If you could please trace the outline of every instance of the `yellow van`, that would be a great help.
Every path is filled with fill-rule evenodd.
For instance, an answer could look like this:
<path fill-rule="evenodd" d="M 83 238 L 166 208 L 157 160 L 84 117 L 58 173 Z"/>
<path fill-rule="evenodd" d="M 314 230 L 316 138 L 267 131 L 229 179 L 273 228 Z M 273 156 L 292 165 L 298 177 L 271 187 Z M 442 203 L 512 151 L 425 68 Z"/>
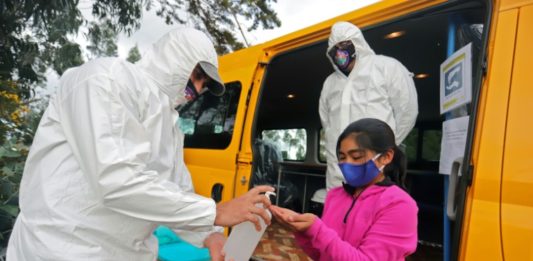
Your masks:
<path fill-rule="evenodd" d="M 338 21 L 348 21 L 362 28 L 365 38 L 376 53 L 395 57 L 414 73 L 419 100 L 419 114 L 416 125 L 405 142 L 408 159 L 408 189 L 419 205 L 419 249 L 429 249 L 433 259 L 452 260 L 533 260 L 533 163 L 528 153 L 533 146 L 532 130 L 533 92 L 533 0 L 466 0 L 462 1 L 392 0 L 377 3 L 267 42 L 220 57 L 220 71 L 227 84 L 227 92 L 222 98 L 205 95 L 195 102 L 180 108 L 181 126 L 185 133 L 185 158 L 198 193 L 222 202 L 242 194 L 255 184 L 270 183 L 278 187 L 277 203 L 302 211 L 314 211 L 313 194 L 324 185 L 325 162 L 322 132 L 318 111 L 318 101 L 323 82 L 333 69 L 326 57 L 327 39 L 332 25 Z M 465 152 L 451 176 L 439 174 L 443 122 L 456 116 L 452 113 L 441 115 L 439 93 L 441 64 L 453 53 L 471 42 L 472 98 L 460 114 L 469 116 Z"/>

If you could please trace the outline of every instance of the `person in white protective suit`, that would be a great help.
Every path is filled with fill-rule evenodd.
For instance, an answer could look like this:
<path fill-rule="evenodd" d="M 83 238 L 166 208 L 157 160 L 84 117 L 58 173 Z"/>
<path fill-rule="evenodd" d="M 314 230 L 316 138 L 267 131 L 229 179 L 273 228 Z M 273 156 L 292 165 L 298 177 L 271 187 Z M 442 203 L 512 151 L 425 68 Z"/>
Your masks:
<path fill-rule="evenodd" d="M 183 136 L 176 125 L 178 114 L 174 107 L 196 97 L 207 89 L 216 95 L 223 95 L 224 86 L 218 74 L 218 61 L 213 45 L 205 34 L 193 29 L 184 28 L 173 30 L 161 38 L 136 65 L 117 58 L 103 58 L 94 60 L 66 72 L 61 79 L 59 88 L 42 117 L 26 163 L 20 189 L 20 212 L 10 238 L 6 258 L 13 261 L 60 260 L 157 260 L 158 240 L 151 234 L 158 225 L 169 226 L 182 238 L 195 245 L 208 247 L 213 260 L 222 260 L 221 250 L 225 239 L 218 226 L 231 226 L 248 220 L 260 226 L 256 214 L 271 222 L 265 210 L 254 206 L 259 202 L 269 206 L 270 202 L 261 193 L 274 190 L 267 186 L 256 187 L 241 197 L 216 205 L 214 201 L 193 193 L 191 179 L 183 160 Z"/>
<path fill-rule="evenodd" d="M 344 179 L 338 165 L 336 151 L 337 140 L 340 134 L 350 123 L 363 118 L 375 118 L 384 121 L 391 127 L 395 134 L 396 142 L 400 145 L 414 126 L 418 112 L 417 94 L 411 73 L 396 59 L 381 55 L 376 55 L 366 42 L 360 29 L 351 23 L 345 22 L 338 22 L 332 26 L 326 55 L 332 64 L 335 71 L 325 80 L 319 101 L 319 112 L 323 129 L 325 133 L 325 144 L 327 165 L 326 182 L 327 190 L 342 185 Z"/>

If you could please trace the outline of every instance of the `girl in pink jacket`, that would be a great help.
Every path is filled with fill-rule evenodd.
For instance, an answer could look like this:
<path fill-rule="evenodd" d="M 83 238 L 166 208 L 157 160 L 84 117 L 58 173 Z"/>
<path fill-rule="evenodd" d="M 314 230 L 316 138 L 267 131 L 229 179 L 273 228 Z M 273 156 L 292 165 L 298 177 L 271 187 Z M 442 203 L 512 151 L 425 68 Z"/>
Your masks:
<path fill-rule="evenodd" d="M 337 154 L 339 165 L 346 182 L 343 186 L 330 190 L 327 195 L 322 219 L 310 213 L 300 214 L 293 211 L 272 205 L 270 209 L 280 224 L 295 231 L 296 241 L 313 260 L 403 260 L 417 249 L 417 215 L 418 209 L 414 200 L 402 189 L 406 170 L 405 154 L 395 145 L 394 133 L 386 123 L 380 120 L 367 118 L 356 121 L 349 125 L 340 136 L 337 143 Z"/>

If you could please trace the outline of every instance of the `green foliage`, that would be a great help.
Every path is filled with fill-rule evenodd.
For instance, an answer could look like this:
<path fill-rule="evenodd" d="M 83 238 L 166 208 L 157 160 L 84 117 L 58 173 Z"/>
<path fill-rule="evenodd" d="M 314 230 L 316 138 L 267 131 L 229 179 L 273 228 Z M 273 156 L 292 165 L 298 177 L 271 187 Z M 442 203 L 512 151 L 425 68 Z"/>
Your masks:
<path fill-rule="evenodd" d="M 127 61 L 134 63 L 140 60 L 141 59 L 141 55 L 140 53 L 137 45 L 136 45 L 130 49 L 128 53 Z"/>
<path fill-rule="evenodd" d="M 87 49 L 92 53 L 94 57 L 114 57 L 118 56 L 118 49 L 116 44 L 118 35 L 117 30 L 110 20 L 106 20 L 103 22 L 97 23 L 91 21 L 88 35 L 89 43 Z"/>
<path fill-rule="evenodd" d="M 441 144 L 442 132 L 441 130 L 428 130 L 424 132 L 423 140 L 422 153 L 422 157 L 424 160 L 433 161 L 439 161 L 440 157 L 440 148 Z"/>
<path fill-rule="evenodd" d="M 18 212 L 18 191 L 21 178 L 26 157 L 41 115 L 38 108 L 35 112 L 28 105 L 30 101 L 25 101 L 21 99 L 20 95 L 17 91 L 17 83 L 10 81 L 0 81 L 0 120 L 1 124 L 0 130 L 3 134 L 0 138 L 0 246 L 6 246 L 8 237 Z"/>
<path fill-rule="evenodd" d="M 18 205 L 17 203 L 18 189 L 22 174 L 24 163 L 28 149 L 24 144 L 18 143 L 15 139 L 10 139 L 0 146 L 0 242 L 3 246 L 7 245 L 7 239 L 18 213 Z"/>
<path fill-rule="evenodd" d="M 33 84 L 43 80 L 43 74 L 57 57 L 66 51 L 62 46 L 73 46 L 77 45 L 68 39 L 67 34 L 76 33 L 82 23 L 81 14 L 77 8 L 77 1 L 65 0 L 36 1 L 32 0 L 21 1 L 14 0 L 5 0 L 0 2 L 0 48 L 0 80 L 11 80 L 15 79 L 22 98 L 27 98 L 31 96 Z M 81 61 L 66 63 L 78 65 Z M 80 58 L 72 56 L 73 59 Z"/>
<path fill-rule="evenodd" d="M 80 48 L 80 46 L 76 43 L 71 43 L 69 42 L 60 47 L 56 49 L 54 54 L 55 58 L 52 63 L 52 68 L 61 76 L 68 68 L 75 67 L 80 65 L 84 62 Z"/>
<path fill-rule="evenodd" d="M 35 84 L 44 81 L 43 73 L 51 66 L 60 75 L 69 67 L 80 65 L 84 62 L 81 55 L 80 46 L 72 40 L 83 24 L 88 27 L 87 37 L 90 42 L 89 49 L 94 56 L 117 56 L 116 36 L 120 31 L 130 34 L 139 28 L 143 10 L 155 9 L 157 14 L 164 19 L 167 24 L 192 22 L 195 26 L 209 34 L 214 42 L 217 50 L 221 54 L 242 48 L 243 44 L 237 40 L 234 34 L 238 16 L 243 17 L 252 23 L 247 30 L 254 30 L 260 27 L 270 29 L 280 25 L 280 21 L 269 5 L 277 0 L 179 0 L 174 1 L 162 0 L 97 0 L 92 3 L 92 13 L 96 20 L 89 23 L 80 12 L 77 0 L 51 0 L 47 1 L 31 0 L 5 0 L 0 2 L 0 63 L 0 79 L 8 80 L 17 79 L 18 87 L 24 99 L 30 97 Z"/>
<path fill-rule="evenodd" d="M 167 24 L 178 23 L 182 24 L 188 20 L 192 21 L 196 27 L 207 32 L 212 38 L 218 53 L 222 54 L 237 50 L 244 47 L 243 43 L 237 40 L 234 33 L 237 29 L 238 25 L 237 17 L 238 15 L 253 23 L 247 29 L 251 31 L 256 29 L 260 26 L 265 29 L 271 29 L 280 26 L 281 23 L 273 9 L 269 5 L 277 0 L 186 0 L 184 1 L 157 1 L 158 6 L 156 12 L 160 16 L 164 18 Z M 155 1 L 147 1 L 147 9 L 152 8 Z M 183 17 L 182 9 L 186 11 L 189 17 Z"/>
<path fill-rule="evenodd" d="M 319 139 L 319 153 L 318 157 L 319 161 L 324 162 L 326 162 L 327 161 L 326 154 L 325 130 L 323 128 L 320 130 Z"/>
<path fill-rule="evenodd" d="M 306 133 L 304 129 L 283 129 L 279 130 L 263 130 L 262 135 L 263 140 L 266 140 L 274 143 L 282 153 L 284 160 L 294 160 L 303 161 L 306 155 L 307 141 L 307 137 Z"/>
<path fill-rule="evenodd" d="M 418 128 L 413 128 L 409 133 L 403 142 L 405 146 L 405 152 L 408 162 L 412 162 L 417 161 L 417 156 L 418 142 Z"/>

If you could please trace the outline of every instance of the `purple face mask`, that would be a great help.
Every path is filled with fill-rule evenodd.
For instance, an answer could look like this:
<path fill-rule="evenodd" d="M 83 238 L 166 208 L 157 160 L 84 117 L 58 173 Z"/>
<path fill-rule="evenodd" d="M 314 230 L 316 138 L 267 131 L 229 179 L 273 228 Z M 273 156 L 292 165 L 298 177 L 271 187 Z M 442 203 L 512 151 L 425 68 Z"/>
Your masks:
<path fill-rule="evenodd" d="M 194 85 L 191 80 L 189 80 L 184 91 L 185 93 L 185 97 L 187 101 L 192 101 L 198 98 L 199 94 L 196 89 Z"/>
<path fill-rule="evenodd" d="M 334 46 L 328 53 L 331 58 L 333 62 L 341 71 L 345 72 L 347 71 L 350 64 L 355 58 L 356 57 L 355 48 L 352 42 L 350 41 L 343 41 Z"/>

